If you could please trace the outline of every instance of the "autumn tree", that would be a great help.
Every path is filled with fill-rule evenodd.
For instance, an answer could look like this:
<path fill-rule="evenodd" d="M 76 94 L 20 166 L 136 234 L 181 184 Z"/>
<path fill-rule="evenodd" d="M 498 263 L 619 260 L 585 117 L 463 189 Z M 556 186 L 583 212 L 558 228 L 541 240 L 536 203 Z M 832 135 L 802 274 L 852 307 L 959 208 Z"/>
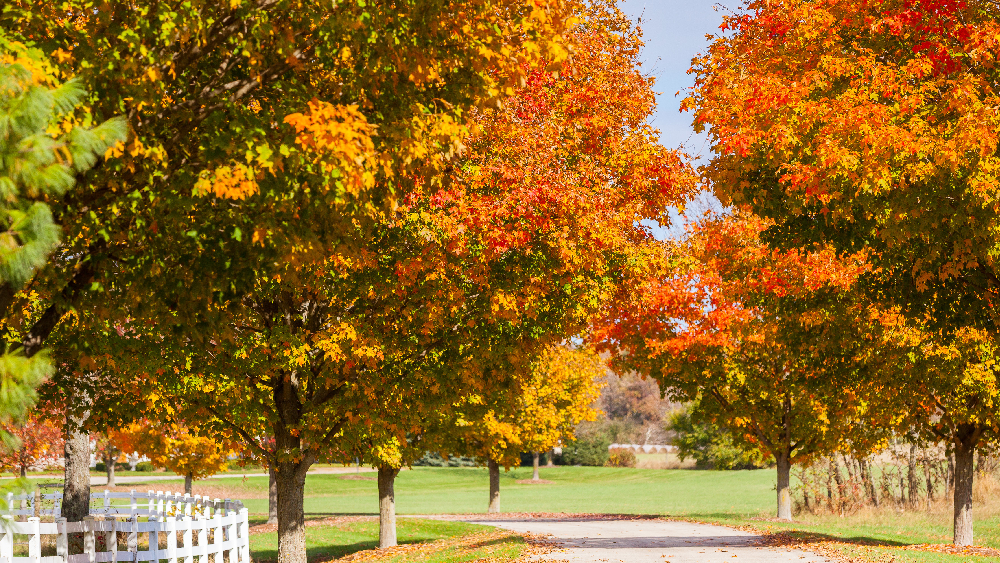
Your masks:
<path fill-rule="evenodd" d="M 14 339 L 33 354 L 74 307 L 120 322 L 158 323 L 203 344 L 226 334 L 232 324 L 219 303 L 237 303 L 262 280 L 295 280 L 288 272 L 324 267 L 331 247 L 353 253 L 373 222 L 393 212 L 407 194 L 438 186 L 440 175 L 469 133 L 468 109 L 506 97 L 528 69 L 558 61 L 567 54 L 562 34 L 573 22 L 571 1 L 469 0 L 446 5 L 418 0 L 389 5 L 376 2 L 331 6 L 322 2 L 254 1 L 195 7 L 179 1 L 145 5 L 95 5 L 88 0 L 60 4 L 27 0 L 5 4 L 0 25 L 51 54 L 59 73 L 73 76 L 94 95 L 80 113 L 92 122 L 125 112 L 131 136 L 100 168 L 82 177 L 77 192 L 55 210 L 67 235 L 59 251 L 65 261 L 48 263 L 32 280 L 41 297 L 35 316 L 8 315 L 25 329 Z"/>
<path fill-rule="evenodd" d="M 191 428 L 182 424 L 161 422 L 154 424 L 147 420 L 131 424 L 123 429 L 109 432 L 109 437 L 124 452 L 135 453 L 149 458 L 154 465 L 165 468 L 185 477 L 185 493 L 192 494 L 193 481 L 203 479 L 226 469 L 228 456 L 232 448 L 209 437 L 199 435 Z"/>
<path fill-rule="evenodd" d="M 19 472 L 21 478 L 26 478 L 28 469 L 46 462 L 54 462 L 61 456 L 63 447 L 61 425 L 52 419 L 36 413 L 28 416 L 24 421 L 6 424 L 1 428 L 9 438 L 3 446 L 3 450 L 0 454 L 0 466 L 3 470 Z"/>
<path fill-rule="evenodd" d="M 462 157 L 443 146 L 426 150 L 451 173 L 436 179 L 440 189 L 399 197 L 397 212 L 348 223 L 335 220 L 338 238 L 314 239 L 310 257 L 265 264 L 257 271 L 253 291 L 238 300 L 220 301 L 210 312 L 227 321 L 214 327 L 213 338 L 190 341 L 162 331 L 162 324 L 134 325 L 147 341 L 170 343 L 141 349 L 156 385 L 183 400 L 190 419 L 199 418 L 237 435 L 275 465 L 278 489 L 280 558 L 303 556 L 302 486 L 309 466 L 353 447 L 354 428 L 380 425 L 403 440 L 410 431 L 408 420 L 384 416 L 378 405 L 396 392 L 432 391 L 426 406 L 448 408 L 448 398 L 510 384 L 514 369 L 493 380 L 483 379 L 484 363 L 527 363 L 532 353 L 584 330 L 596 309 L 611 295 L 619 273 L 631 267 L 634 250 L 652 239 L 638 221 L 646 217 L 666 218 L 666 208 L 690 191 L 689 174 L 677 155 L 662 148 L 647 121 L 653 102 L 650 82 L 625 62 L 634 61 L 639 48 L 623 14 L 606 10 L 577 27 L 570 39 L 586 47 L 556 75 L 537 67 L 525 67 L 526 81 L 501 108 L 476 111 L 479 134 L 468 139 Z M 295 133 L 297 149 L 321 170 L 329 169 L 364 187 L 374 172 L 342 156 L 343 144 L 328 142 L 342 115 L 336 107 L 317 102 L 285 120 Z M 298 181 L 287 159 L 284 171 L 268 182 Z M 318 220 L 322 213 L 298 207 L 302 220 Z M 608 69 L 599 81 L 587 76 L 590 68 Z M 274 436 L 274 450 L 261 443 L 263 436 Z M 381 186 L 381 167 L 371 186 Z M 619 95 L 624 87 L 637 96 Z"/>
<path fill-rule="evenodd" d="M 736 438 L 776 460 L 778 518 L 792 519 L 789 483 L 791 465 L 845 446 L 863 450 L 879 443 L 881 433 L 861 434 L 858 423 L 885 415 L 870 398 L 892 388 L 890 381 L 872 379 L 868 370 L 874 369 L 869 344 L 883 339 L 881 320 L 852 290 L 855 280 L 868 267 L 861 256 L 838 257 L 833 251 L 771 251 L 758 237 L 769 223 L 747 214 L 705 220 L 683 243 L 664 248 L 666 269 L 632 298 L 616 301 L 597 336 L 622 369 L 633 369 L 657 378 L 675 401 L 697 401 L 699 414 L 708 421 L 729 427 Z M 879 389 L 876 380 L 888 385 Z"/>
<path fill-rule="evenodd" d="M 455 451 L 487 460 L 489 476 L 489 513 L 500 512 L 499 468 L 518 465 L 520 452 L 528 451 L 533 453 L 533 481 L 539 481 L 539 452 L 549 450 L 572 438 L 578 423 L 595 420 L 599 411 L 594 408 L 607 371 L 606 364 L 593 350 L 556 345 L 543 351 L 529 367 L 530 371 L 522 386 L 501 397 L 472 396 L 468 398 L 459 418 L 443 432 L 454 434 L 444 441 Z"/>
<path fill-rule="evenodd" d="M 994 304 L 998 287 L 995 259 L 999 218 L 994 204 L 997 166 L 996 103 L 997 5 L 981 1 L 939 1 L 813 2 L 789 0 L 777 2 L 755 1 L 725 19 L 723 30 L 705 55 L 694 60 L 696 85 L 685 105 L 694 111 L 696 125 L 708 128 L 716 156 L 705 170 L 717 195 L 726 204 L 744 205 L 775 222 L 765 236 L 774 245 L 788 248 L 812 244 L 828 244 L 844 253 L 868 248 L 873 267 L 862 279 L 870 298 L 902 308 L 915 323 L 930 321 L 946 340 L 964 328 L 998 333 Z M 955 544 L 972 544 L 972 529 L 969 523 L 956 527 Z M 954 442 L 955 449 L 968 449 L 969 444 Z"/>

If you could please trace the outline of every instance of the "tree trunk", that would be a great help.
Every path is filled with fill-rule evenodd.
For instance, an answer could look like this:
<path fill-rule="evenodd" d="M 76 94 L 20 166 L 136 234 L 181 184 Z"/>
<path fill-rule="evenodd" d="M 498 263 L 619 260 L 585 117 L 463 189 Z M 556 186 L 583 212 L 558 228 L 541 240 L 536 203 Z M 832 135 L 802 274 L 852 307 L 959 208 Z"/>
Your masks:
<path fill-rule="evenodd" d="M 111 487 L 115 486 L 115 458 L 105 458 L 106 470 L 107 482 L 106 486 Z"/>
<path fill-rule="evenodd" d="M 277 482 L 273 465 L 269 465 L 269 489 L 268 512 L 268 517 L 267 524 L 277 523 L 278 519 L 277 510 L 278 512 L 277 501 Z"/>
<path fill-rule="evenodd" d="M 304 490 L 305 476 L 309 465 L 304 462 L 285 462 L 277 465 L 275 472 L 277 493 L 278 517 L 278 557 L 279 563 L 306 563 L 304 512 Z"/>
<path fill-rule="evenodd" d="M 916 507 L 919 495 L 919 479 L 917 473 L 917 460 L 916 456 L 917 446 L 914 444 L 911 445 L 908 463 L 908 492 L 909 502 L 912 507 Z"/>
<path fill-rule="evenodd" d="M 554 450 L 549 450 L 546 455 L 546 467 L 555 467 L 554 460 L 555 454 Z"/>
<path fill-rule="evenodd" d="M 972 504 L 975 454 L 979 435 L 978 429 L 974 430 L 967 430 L 960 427 L 955 437 L 954 520 L 954 546 L 973 546 L 973 531 Z"/>
<path fill-rule="evenodd" d="M 488 513 L 500 513 L 500 471 L 499 464 L 493 460 L 489 460 L 488 464 L 489 478 L 489 500 Z"/>
<path fill-rule="evenodd" d="M 185 483 L 184 485 L 186 494 L 191 495 L 193 494 L 193 478 L 192 474 L 185 474 Z"/>
<path fill-rule="evenodd" d="M 396 526 L 396 517 L 394 495 L 394 481 L 399 472 L 400 468 L 386 467 L 379 466 L 378 471 L 379 517 L 379 548 L 385 548 L 397 545 Z"/>
<path fill-rule="evenodd" d="M 89 434 L 82 428 L 87 416 L 78 418 L 69 416 L 67 420 L 64 453 L 65 459 L 64 484 L 62 506 L 62 516 L 70 522 L 83 521 L 84 517 L 89 516 L 90 498 L 90 443 Z"/>
<path fill-rule="evenodd" d="M 776 455 L 777 475 L 777 518 L 785 520 L 792 520 L 790 489 L 790 471 L 791 465 L 789 455 L 783 451 Z"/>
<path fill-rule="evenodd" d="M 269 465 L 274 467 L 277 486 L 278 518 L 278 563 L 308 563 L 305 542 L 304 507 L 304 487 L 308 469 L 315 460 L 314 454 L 303 447 L 299 426 L 302 421 L 304 407 L 300 398 L 299 379 L 295 371 L 275 380 L 274 393 L 275 410 L 278 416 L 274 423 L 273 430 L 275 449 Z"/>
<path fill-rule="evenodd" d="M 842 508 L 843 499 L 845 491 L 845 488 L 836 454 L 835 454 L 830 457 L 830 469 L 837 487 L 836 505 L 831 505 L 831 510 Z"/>
<path fill-rule="evenodd" d="M 535 451 L 537 452 L 532 452 L 533 458 L 533 475 L 532 480 L 536 481 L 540 480 L 539 473 L 539 452 Z"/>
<path fill-rule="evenodd" d="M 27 473 L 26 469 L 27 469 L 25 465 L 21 465 L 20 468 L 20 478 L 22 479 L 26 479 L 27 477 Z"/>

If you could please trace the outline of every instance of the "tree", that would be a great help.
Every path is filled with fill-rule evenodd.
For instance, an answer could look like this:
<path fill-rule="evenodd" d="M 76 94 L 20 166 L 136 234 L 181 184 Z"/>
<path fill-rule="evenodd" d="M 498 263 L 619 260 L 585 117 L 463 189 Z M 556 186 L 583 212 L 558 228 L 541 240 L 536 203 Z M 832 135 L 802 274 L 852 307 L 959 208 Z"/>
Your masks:
<path fill-rule="evenodd" d="M 539 481 L 538 452 L 548 450 L 571 438 L 580 422 L 596 419 L 598 412 L 595 408 L 607 369 L 603 360 L 592 350 L 585 348 L 576 349 L 562 345 L 554 345 L 543 351 L 530 367 L 530 374 L 521 387 L 502 397 L 469 396 L 458 418 L 442 431 L 450 436 L 443 441 L 450 451 L 487 459 L 490 487 L 488 513 L 499 513 L 499 473 L 501 465 L 508 467 L 518 465 L 520 451 L 533 452 L 533 480 Z"/>
<path fill-rule="evenodd" d="M 130 425 L 124 429 L 110 432 L 108 436 L 118 444 L 122 451 L 133 453 L 148 457 L 153 464 L 184 476 L 185 480 L 185 493 L 192 494 L 193 481 L 203 479 L 226 469 L 228 456 L 231 448 L 209 437 L 198 435 L 192 428 L 176 423 L 153 425 L 148 420 Z"/>
<path fill-rule="evenodd" d="M 845 446 L 861 450 L 877 445 L 882 436 L 875 430 L 869 436 L 859 431 L 861 421 L 878 420 L 888 429 L 891 422 L 878 418 L 886 415 L 871 398 L 881 393 L 874 378 L 868 377 L 872 344 L 876 350 L 883 336 L 879 319 L 851 288 L 866 266 L 862 256 L 837 257 L 832 250 L 814 252 L 772 251 L 758 239 L 768 223 L 750 215 L 741 214 L 704 221 L 677 249 L 663 249 L 673 255 L 673 267 L 657 276 L 634 298 L 617 300 L 596 336 L 620 367 L 656 377 L 675 401 L 698 401 L 698 413 L 708 422 L 727 426 L 739 442 L 752 446 L 775 460 L 777 468 L 778 518 L 791 519 L 789 477 L 791 465 Z"/>
<path fill-rule="evenodd" d="M 988 451 L 1000 436 L 1000 419 L 997 408 L 1000 398 L 996 365 L 997 344 L 995 336 L 985 331 L 962 328 L 951 338 L 942 338 L 938 331 L 930 330 L 920 331 L 911 328 L 909 349 L 914 360 L 903 381 L 909 393 L 904 408 L 908 415 L 902 420 L 918 438 L 932 442 L 943 441 L 955 460 L 953 519 L 955 544 L 972 545 L 972 503 L 976 453 Z"/>
<path fill-rule="evenodd" d="M 915 324 L 927 322 L 947 340 L 963 329 L 998 331 L 995 303 L 998 287 L 996 261 L 998 215 L 995 206 L 997 146 L 995 107 L 997 6 L 986 1 L 943 1 L 810 2 L 793 0 L 777 2 L 754 1 L 727 19 L 706 55 L 693 61 L 696 84 L 685 106 L 695 111 L 695 123 L 708 129 L 717 156 L 705 171 L 722 202 L 743 205 L 774 222 L 764 237 L 776 246 L 830 245 L 844 253 L 866 248 L 873 267 L 861 278 L 869 296 L 886 306 L 899 306 Z M 971 523 L 956 528 L 956 545 L 972 543 Z"/>
<path fill-rule="evenodd" d="M 27 470 L 44 462 L 55 462 L 61 453 L 62 445 L 62 435 L 60 425 L 41 415 L 30 415 L 22 422 L 11 424 L 5 424 L 2 429 L 12 439 L 4 444 L 3 450 L 0 454 L 0 468 L 9 471 L 18 471 L 21 478 L 26 478 Z"/>
<path fill-rule="evenodd" d="M 117 443 L 107 434 L 98 435 L 96 451 L 98 457 L 104 464 L 107 477 L 106 487 L 111 487 L 115 486 L 115 473 L 116 465 L 122 458 L 123 452 Z"/>
<path fill-rule="evenodd" d="M 5 234 L 0 249 L 0 315 L 25 319 L 35 316 L 41 296 L 33 288 L 23 292 L 20 305 L 15 304 L 15 297 L 47 262 L 60 243 L 60 229 L 53 216 L 52 208 L 71 194 L 75 175 L 87 171 L 107 149 L 124 138 L 125 128 L 122 119 L 111 119 L 95 127 L 87 127 L 75 114 L 86 95 L 78 81 L 63 81 L 42 52 L 15 41 L 4 30 L 0 35 L 0 190 L 3 194 L 0 215 Z M 36 400 L 35 390 L 52 372 L 52 365 L 38 343 L 19 345 L 33 338 L 25 324 L 11 319 L 5 324 L 6 334 L 1 353 L 0 374 L 5 392 L 0 412 L 0 424 L 15 424 Z"/>
<path fill-rule="evenodd" d="M 601 14 L 579 27 L 579 37 L 591 44 L 573 70 L 558 75 L 529 66 L 527 80 L 501 108 L 476 111 L 480 134 L 468 139 L 464 156 L 429 153 L 449 165 L 448 174 L 433 180 L 442 187 L 432 193 L 415 190 L 398 199 L 398 212 L 348 221 L 336 216 L 337 237 L 314 241 L 308 257 L 289 257 L 256 269 L 253 291 L 209 308 L 218 321 L 197 340 L 165 332 L 164 323 L 134 324 L 142 345 L 151 382 L 162 392 L 180 398 L 189 419 L 200 419 L 239 438 L 274 463 L 278 488 L 280 560 L 304 558 L 302 489 L 307 469 L 318 459 L 335 459 L 355 450 L 365 428 L 378 426 L 404 444 L 412 429 L 410 420 L 380 407 L 412 392 L 421 413 L 450 408 L 451 398 L 511 385 L 534 352 L 584 330 L 624 269 L 636 267 L 631 256 L 652 237 L 638 222 L 645 217 L 665 218 L 666 207 L 690 191 L 690 173 L 676 154 L 661 147 L 647 121 L 653 102 L 650 82 L 625 62 L 634 61 L 638 52 L 620 12 Z M 320 163 L 341 162 L 325 146 L 332 108 L 319 104 L 288 118 L 303 151 L 315 149 Z M 493 373 L 503 377 L 485 379 L 483 366 L 513 366 Z M 609 69 L 601 80 L 592 80 L 584 73 L 591 68 Z M 365 169 L 333 166 L 364 178 Z M 320 220 L 300 206 L 301 220 Z M 274 450 L 264 446 L 262 436 L 274 436 Z M 297 181 L 286 165 L 281 181 Z M 608 106 L 594 116 L 594 101 Z M 622 87 L 638 95 L 620 96 Z M 630 56 L 617 59 L 615 48 Z"/>

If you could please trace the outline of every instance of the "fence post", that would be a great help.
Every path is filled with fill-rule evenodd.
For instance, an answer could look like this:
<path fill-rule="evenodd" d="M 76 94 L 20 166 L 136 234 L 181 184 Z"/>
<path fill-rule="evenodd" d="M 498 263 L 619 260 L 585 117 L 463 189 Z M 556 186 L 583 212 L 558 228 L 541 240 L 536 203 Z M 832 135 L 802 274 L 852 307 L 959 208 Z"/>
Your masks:
<path fill-rule="evenodd" d="M 40 517 L 29 517 L 28 520 L 29 535 L 28 546 L 28 553 L 29 563 L 40 563 L 41 553 L 40 528 Z"/>
<path fill-rule="evenodd" d="M 110 492 L 105 488 L 104 494 L 104 498 L 103 502 L 105 513 L 106 514 L 110 512 L 111 501 L 110 496 Z"/>
<path fill-rule="evenodd" d="M 166 499 L 165 514 L 172 514 L 173 510 L 174 500 L 176 495 L 168 492 L 166 494 Z"/>
<path fill-rule="evenodd" d="M 158 514 L 162 516 L 164 513 L 164 504 L 163 491 L 156 491 L 157 505 L 157 510 Z"/>
<path fill-rule="evenodd" d="M 184 525 L 182 537 L 184 549 L 186 554 L 184 558 L 184 563 L 193 563 L 193 543 L 192 539 L 193 535 L 192 528 L 194 522 L 191 516 L 184 516 L 183 521 Z"/>
<path fill-rule="evenodd" d="M 95 563 L 96 557 L 96 550 L 95 531 L 96 523 L 95 519 L 92 515 L 84 516 L 83 522 L 84 530 L 84 554 L 86 554 L 89 563 Z"/>
<path fill-rule="evenodd" d="M 208 550 L 208 530 L 210 522 L 207 518 L 203 518 L 199 521 L 201 525 L 198 533 L 199 559 L 199 563 L 209 563 L 208 558 L 209 551 Z"/>
<path fill-rule="evenodd" d="M 56 555 L 63 558 L 64 563 L 68 562 L 68 536 L 66 528 L 67 522 L 66 518 L 56 516 L 55 521 L 57 529 L 56 546 Z"/>
<path fill-rule="evenodd" d="M 162 520 L 162 517 L 152 516 L 147 520 L 153 525 L 149 534 L 150 559 L 155 563 L 159 563 L 159 546 L 158 533 L 157 531 L 159 527 L 156 523 Z"/>
<path fill-rule="evenodd" d="M 164 530 L 167 535 L 166 556 L 168 563 L 177 563 L 177 541 L 176 530 L 177 532 L 176 519 L 174 516 L 166 516 L 164 524 Z"/>
<path fill-rule="evenodd" d="M 138 563 L 138 515 L 133 512 L 129 519 L 127 546 L 128 551 L 130 554 L 130 560 L 134 563 Z"/>
<path fill-rule="evenodd" d="M 111 554 L 111 562 L 114 563 L 117 561 L 118 547 L 117 530 L 118 532 L 118 519 L 111 515 L 110 524 L 110 531 L 106 533 L 106 543 L 108 552 Z M 107 517 L 106 515 L 105 522 L 108 522 Z"/>
<path fill-rule="evenodd" d="M 149 516 L 152 516 L 156 514 L 156 506 L 155 501 L 156 497 L 153 490 L 148 490 L 148 506 Z"/>
<path fill-rule="evenodd" d="M 3 515 L 3 523 L 2 536 L 0 536 L 0 562 L 5 563 L 13 563 L 13 548 L 14 520 L 12 516 L 8 515 Z M 8 492 L 8 497 L 12 495 Z M 8 500 L 8 503 L 13 502 Z"/>
<path fill-rule="evenodd" d="M 240 511 L 240 526 L 239 530 L 240 536 L 240 563 L 250 563 L 249 540 L 249 514 L 248 509 L 244 507 Z"/>
<path fill-rule="evenodd" d="M 223 563 L 224 528 L 222 521 L 223 516 L 220 511 L 216 511 L 215 515 L 212 521 L 215 529 L 213 535 L 214 540 L 213 544 L 215 555 L 213 563 Z"/>
<path fill-rule="evenodd" d="M 230 563 L 237 563 L 239 554 L 238 547 L 238 541 L 236 533 L 236 526 L 237 514 L 234 510 L 227 511 L 227 515 L 230 519 L 227 529 L 226 536 L 230 543 L 229 560 Z"/>

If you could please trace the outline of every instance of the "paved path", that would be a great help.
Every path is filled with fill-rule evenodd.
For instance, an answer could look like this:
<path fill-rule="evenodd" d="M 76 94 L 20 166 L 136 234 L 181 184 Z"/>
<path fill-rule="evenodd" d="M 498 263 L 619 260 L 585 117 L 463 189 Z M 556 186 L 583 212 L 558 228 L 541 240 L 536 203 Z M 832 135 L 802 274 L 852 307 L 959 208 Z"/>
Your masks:
<path fill-rule="evenodd" d="M 473 522 L 525 533 L 550 535 L 562 548 L 541 557 L 542 561 L 629 563 L 663 562 L 676 563 L 818 563 L 832 560 L 809 552 L 793 549 L 758 547 L 752 546 L 759 536 L 725 527 L 674 521 L 652 520 L 588 520 L 569 518 L 565 519 L 509 520 L 486 520 Z"/>

